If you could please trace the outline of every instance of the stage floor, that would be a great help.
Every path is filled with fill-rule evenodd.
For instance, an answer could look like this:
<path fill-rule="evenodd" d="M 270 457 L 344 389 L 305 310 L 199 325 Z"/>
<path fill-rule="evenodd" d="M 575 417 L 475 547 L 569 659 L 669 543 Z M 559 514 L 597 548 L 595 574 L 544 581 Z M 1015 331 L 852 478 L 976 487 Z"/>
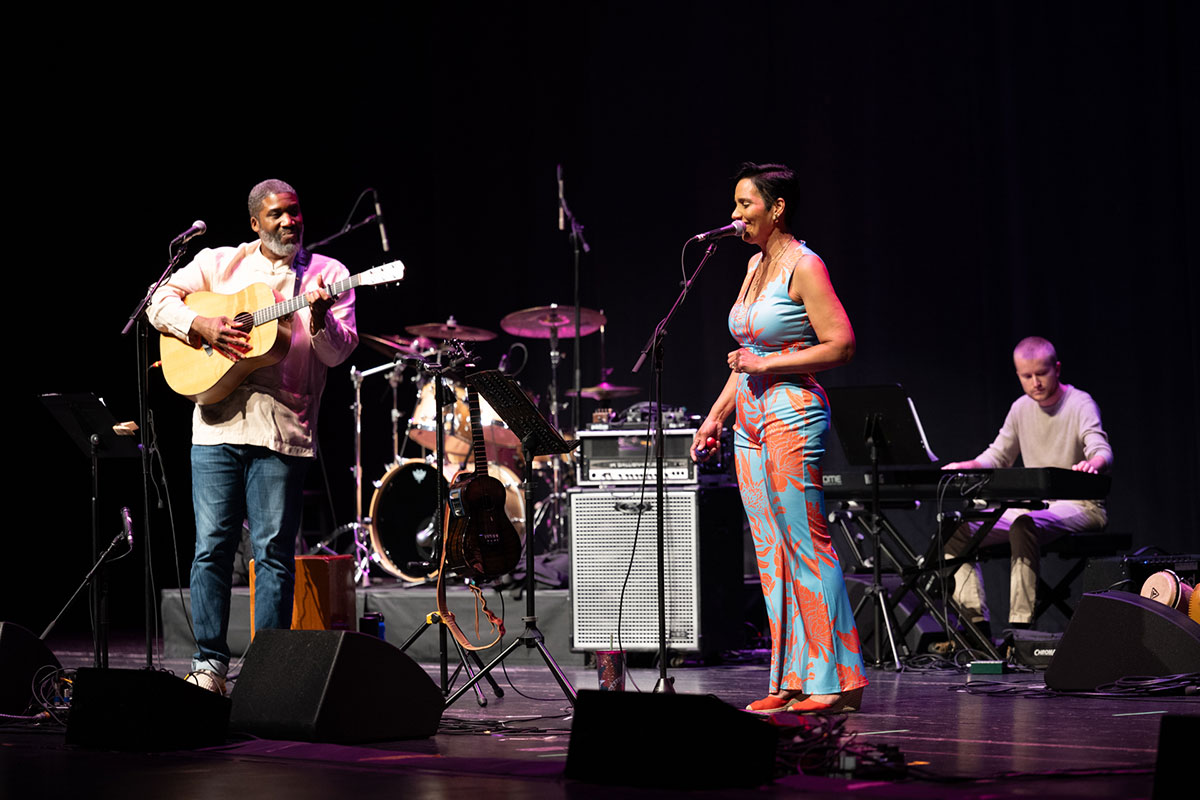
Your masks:
<path fill-rule="evenodd" d="M 68 747 L 61 728 L 7 725 L 0 729 L 0 797 L 172 797 L 225 796 L 310 798 L 384 793 L 421 797 L 461 792 L 497 797 L 595 797 L 611 795 L 613 788 L 567 780 L 564 775 L 573 711 L 545 666 L 515 665 L 494 673 L 506 693 L 481 707 L 469 693 L 445 712 L 438 735 L 430 739 L 358 746 L 232 739 L 223 747 L 147 755 Z M 1042 683 L 1040 673 L 997 677 L 1008 689 L 985 695 L 969 692 L 966 675 L 954 672 L 897 672 L 871 669 L 862 712 L 846 716 L 844 731 L 854 733 L 853 747 L 892 745 L 901 752 L 910 776 L 902 780 L 807 776 L 794 772 L 755 792 L 771 795 L 804 792 L 813 796 L 942 797 L 1015 796 L 1117 798 L 1150 797 L 1161 721 L 1167 713 L 1190 715 L 1200 725 L 1200 700 L 1027 696 Z M 764 694 L 767 667 L 760 663 L 672 669 L 677 693 L 710 694 L 738 708 Z M 110 667 L 137 668 L 145 665 L 145 643 L 135 635 L 119 635 L 110 646 Z M 49 643 L 64 667 L 90 666 L 93 658 L 88 641 L 59 640 Z M 565 671 L 577 689 L 597 688 L 595 671 L 563 662 Z M 631 675 L 643 692 L 653 688 L 658 671 L 634 668 Z M 723 731 L 676 729 L 664 726 L 675 737 L 720 737 Z M 157 665 L 181 675 L 188 669 L 185 659 L 161 659 Z M 619 789 L 632 796 L 662 795 L 663 789 Z M 693 767 L 687 763 L 661 763 L 667 775 Z M 749 790 L 713 790 L 705 794 L 734 797 Z M 363 703 L 370 703 L 370 686 L 363 686 Z M 437 666 L 427 665 L 430 675 L 437 679 Z"/>

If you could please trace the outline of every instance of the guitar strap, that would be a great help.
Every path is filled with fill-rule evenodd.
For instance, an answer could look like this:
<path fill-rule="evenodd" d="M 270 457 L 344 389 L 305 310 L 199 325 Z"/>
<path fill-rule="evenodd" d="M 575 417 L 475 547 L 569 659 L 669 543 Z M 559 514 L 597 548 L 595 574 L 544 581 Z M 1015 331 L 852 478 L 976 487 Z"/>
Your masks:
<path fill-rule="evenodd" d="M 454 614 L 448 610 L 446 602 L 445 580 L 446 568 L 446 549 L 443 544 L 437 587 L 437 608 L 440 616 L 460 645 L 467 650 L 478 651 L 487 649 L 500 642 L 505 633 L 504 621 L 496 616 L 488 607 L 481 588 L 473 582 L 468 583 L 469 588 L 473 591 L 476 597 L 475 632 L 477 637 L 479 632 L 479 615 L 481 610 L 497 634 L 494 640 L 484 645 L 476 645 L 471 643 L 457 625 Z"/>
<path fill-rule="evenodd" d="M 296 297 L 300 294 L 303 278 L 312 259 L 312 254 L 301 246 L 295 257 L 292 266 L 295 273 L 295 281 L 292 298 Z"/>

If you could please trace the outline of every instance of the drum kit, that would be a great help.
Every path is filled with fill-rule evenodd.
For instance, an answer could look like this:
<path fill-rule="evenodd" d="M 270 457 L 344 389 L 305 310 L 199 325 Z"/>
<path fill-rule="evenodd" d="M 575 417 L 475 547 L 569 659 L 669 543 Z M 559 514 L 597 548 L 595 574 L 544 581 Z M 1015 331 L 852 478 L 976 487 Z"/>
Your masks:
<path fill-rule="evenodd" d="M 361 335 L 360 341 L 393 361 L 362 372 L 353 368 L 355 445 L 356 521 L 342 526 L 312 550 L 328 552 L 341 534 L 354 531 L 357 582 L 368 585 L 370 564 L 405 582 L 418 583 L 436 580 L 438 568 L 435 558 L 435 513 L 440 479 L 444 498 L 455 475 L 472 468 L 472 431 L 464 378 L 470 363 L 469 345 L 497 338 L 494 331 L 459 324 L 452 315 L 445 322 L 406 326 L 404 335 Z M 381 478 L 375 480 L 366 515 L 364 509 L 361 388 L 365 378 L 378 374 L 387 375 L 391 390 L 392 461 Z M 489 455 L 487 471 L 505 487 L 505 511 L 524 542 L 528 522 L 519 470 L 523 461 L 517 436 L 481 396 L 480 407 L 481 424 Z M 524 339 L 548 339 L 551 377 L 546 391 L 549 423 L 559 429 L 557 370 L 561 357 L 558 340 L 576 336 L 576 309 L 553 304 L 516 311 L 500 320 L 503 331 Z M 550 488 L 548 496 L 535 504 L 531 531 L 544 524 L 549 550 L 564 547 L 564 513 L 571 455 L 535 457 L 535 466 Z M 638 387 L 616 386 L 603 379 L 598 385 L 581 389 L 579 395 L 606 404 L 610 399 L 638 394 Z M 578 329 L 580 337 L 600 331 L 603 364 L 604 313 L 581 308 Z M 416 385 L 411 415 L 405 418 L 400 409 L 402 387 L 410 382 Z M 440 467 L 435 451 L 439 423 L 445 433 Z M 424 451 L 419 457 L 405 457 L 406 444 L 416 444 Z M 416 374 L 405 380 L 413 367 Z"/>

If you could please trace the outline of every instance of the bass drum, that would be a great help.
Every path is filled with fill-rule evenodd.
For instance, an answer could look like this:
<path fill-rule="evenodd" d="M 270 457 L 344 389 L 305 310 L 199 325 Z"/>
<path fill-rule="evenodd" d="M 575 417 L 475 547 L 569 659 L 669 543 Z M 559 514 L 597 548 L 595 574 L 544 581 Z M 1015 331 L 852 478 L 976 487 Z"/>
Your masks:
<path fill-rule="evenodd" d="M 410 562 L 431 561 L 434 555 L 430 544 L 434 528 L 434 513 L 437 503 L 437 485 L 434 478 L 442 480 L 444 498 L 449 498 L 449 483 L 431 466 L 421 459 L 411 459 L 391 468 L 379 483 L 370 505 L 370 537 L 373 551 L 381 567 L 389 573 L 408 582 L 417 583 L 435 579 L 439 570 L 436 565 L 424 570 L 410 568 Z M 503 465 L 489 464 L 487 473 L 501 482 L 505 490 L 505 512 L 523 542 L 525 535 L 525 504 L 518 474 Z"/>
<path fill-rule="evenodd" d="M 436 565 L 424 570 L 410 568 L 410 562 L 432 560 L 432 550 L 429 546 L 434 524 L 434 511 L 437 506 L 437 480 L 442 481 L 442 497 L 449 498 L 447 480 L 434 467 L 419 459 L 412 459 L 392 467 L 378 484 L 369 508 L 370 523 L 369 527 L 372 550 L 385 571 L 406 581 L 417 583 L 435 578 L 438 570 Z"/>

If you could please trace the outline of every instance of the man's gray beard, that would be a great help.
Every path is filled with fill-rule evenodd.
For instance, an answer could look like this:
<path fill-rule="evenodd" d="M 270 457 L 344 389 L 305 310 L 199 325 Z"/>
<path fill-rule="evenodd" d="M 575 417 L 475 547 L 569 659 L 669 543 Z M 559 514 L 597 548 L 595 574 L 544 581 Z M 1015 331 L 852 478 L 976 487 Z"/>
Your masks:
<path fill-rule="evenodd" d="M 296 236 L 292 242 L 288 243 L 283 243 L 279 234 L 275 232 L 259 231 L 260 239 L 265 246 L 272 252 L 280 256 L 288 257 L 294 254 L 300 247 L 302 243 L 302 232 Z"/>

